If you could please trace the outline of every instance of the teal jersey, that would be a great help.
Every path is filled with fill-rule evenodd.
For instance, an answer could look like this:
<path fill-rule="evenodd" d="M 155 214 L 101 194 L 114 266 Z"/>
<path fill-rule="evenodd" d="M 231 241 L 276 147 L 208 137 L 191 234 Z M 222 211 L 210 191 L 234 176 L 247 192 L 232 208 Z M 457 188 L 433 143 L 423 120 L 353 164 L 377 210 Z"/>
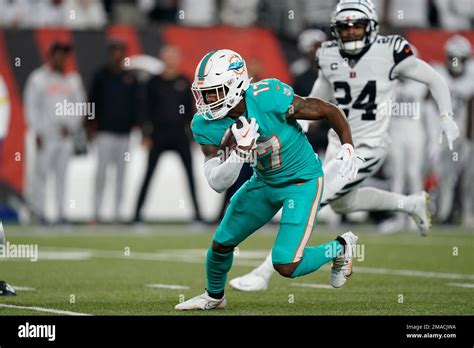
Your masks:
<path fill-rule="evenodd" d="M 279 186 L 289 183 L 310 180 L 323 175 L 321 160 L 314 152 L 299 124 L 295 119 L 286 119 L 286 114 L 294 98 L 294 92 L 292 88 L 276 79 L 267 79 L 251 84 L 245 92 L 245 100 L 247 109 L 245 117 L 256 118 L 259 128 L 260 137 L 257 142 L 257 165 L 254 169 L 256 175 L 269 185 Z M 228 129 L 238 119 L 227 117 L 217 120 L 207 121 L 202 116 L 194 115 L 191 128 L 195 139 L 199 144 L 221 146 L 224 135 Z"/>

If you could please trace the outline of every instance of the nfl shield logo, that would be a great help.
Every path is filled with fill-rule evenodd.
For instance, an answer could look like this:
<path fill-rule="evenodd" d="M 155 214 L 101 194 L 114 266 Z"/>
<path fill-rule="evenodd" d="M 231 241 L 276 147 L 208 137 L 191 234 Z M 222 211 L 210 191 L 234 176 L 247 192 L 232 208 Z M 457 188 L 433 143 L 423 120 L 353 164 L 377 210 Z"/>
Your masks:
<path fill-rule="evenodd" d="M 355 71 L 351 71 L 350 74 L 350 78 L 356 78 L 356 72 Z"/>

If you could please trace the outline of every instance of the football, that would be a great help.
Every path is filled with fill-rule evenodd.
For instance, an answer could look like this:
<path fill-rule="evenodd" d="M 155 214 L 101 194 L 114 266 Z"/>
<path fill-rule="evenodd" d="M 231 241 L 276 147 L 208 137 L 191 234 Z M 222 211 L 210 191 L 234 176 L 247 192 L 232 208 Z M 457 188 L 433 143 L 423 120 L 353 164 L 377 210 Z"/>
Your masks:
<path fill-rule="evenodd" d="M 227 158 L 231 151 L 236 149 L 237 143 L 235 138 L 231 130 L 232 124 L 226 131 L 222 139 L 221 143 L 221 147 L 224 152 L 225 156 L 224 160 L 227 159 Z M 243 126 L 242 122 L 238 119 L 236 123 L 239 129 Z"/>

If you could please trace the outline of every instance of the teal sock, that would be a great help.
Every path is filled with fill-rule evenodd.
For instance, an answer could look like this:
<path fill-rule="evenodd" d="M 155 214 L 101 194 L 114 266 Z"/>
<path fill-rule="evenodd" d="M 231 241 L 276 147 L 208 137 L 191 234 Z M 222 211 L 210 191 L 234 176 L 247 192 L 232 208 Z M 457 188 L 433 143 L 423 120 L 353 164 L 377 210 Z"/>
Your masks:
<path fill-rule="evenodd" d="M 304 250 L 303 256 L 299 264 L 293 273 L 291 277 L 293 278 L 302 276 L 315 271 L 325 264 L 333 260 L 337 256 L 343 252 L 343 248 L 340 242 L 336 240 L 334 240 L 328 243 L 313 247 L 306 247 Z"/>
<path fill-rule="evenodd" d="M 233 260 L 233 252 L 222 254 L 214 251 L 210 247 L 207 254 L 206 264 L 207 284 L 207 292 L 214 294 L 219 294 L 223 292 L 226 284 L 227 274 L 232 266 Z"/>

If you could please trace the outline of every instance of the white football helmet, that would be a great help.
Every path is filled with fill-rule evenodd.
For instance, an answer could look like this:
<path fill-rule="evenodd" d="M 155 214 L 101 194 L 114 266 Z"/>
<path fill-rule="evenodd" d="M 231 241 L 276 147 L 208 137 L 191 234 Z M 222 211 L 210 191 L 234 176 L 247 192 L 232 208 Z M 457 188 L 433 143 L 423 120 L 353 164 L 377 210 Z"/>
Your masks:
<path fill-rule="evenodd" d="M 197 113 L 208 120 L 214 120 L 222 118 L 243 99 L 244 92 L 250 85 L 246 64 L 243 58 L 237 53 L 228 49 L 222 49 L 210 52 L 203 57 L 196 68 L 194 81 L 191 88 L 196 101 Z M 205 94 L 211 91 L 217 94 L 217 100 L 210 103 L 207 102 Z"/>
<path fill-rule="evenodd" d="M 331 30 L 341 50 L 352 55 L 360 53 L 365 47 L 372 44 L 375 40 L 378 34 L 378 17 L 373 3 L 369 0 L 340 0 L 331 16 Z M 343 26 L 351 26 L 356 23 L 363 23 L 366 27 L 364 36 L 362 40 L 343 42 L 340 36 L 338 29 Z"/>
<path fill-rule="evenodd" d="M 468 39 L 463 36 L 459 35 L 455 35 L 448 39 L 444 47 L 447 64 L 448 68 L 453 74 L 458 75 L 463 74 L 467 61 L 471 59 L 472 55 L 472 48 L 471 44 Z"/>

